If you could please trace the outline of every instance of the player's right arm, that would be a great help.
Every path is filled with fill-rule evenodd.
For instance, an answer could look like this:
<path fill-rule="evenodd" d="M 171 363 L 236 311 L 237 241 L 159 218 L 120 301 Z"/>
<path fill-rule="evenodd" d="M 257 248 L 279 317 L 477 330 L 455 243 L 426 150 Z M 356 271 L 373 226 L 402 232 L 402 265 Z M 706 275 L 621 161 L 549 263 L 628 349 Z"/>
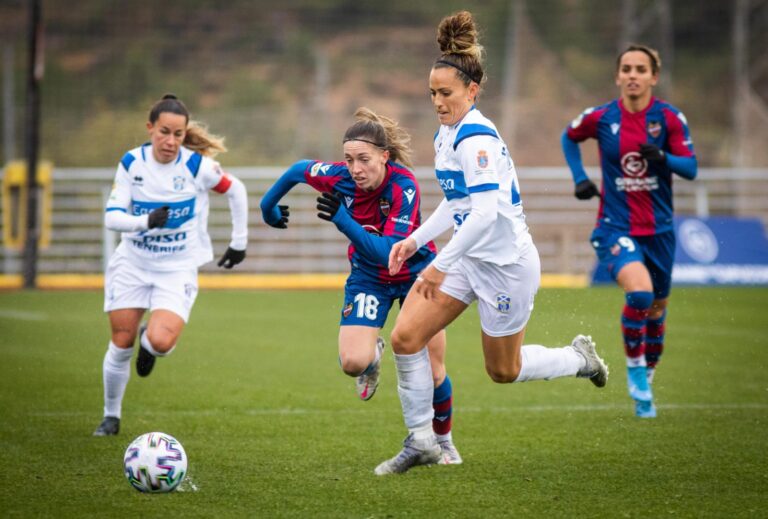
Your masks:
<path fill-rule="evenodd" d="M 300 183 L 306 183 L 305 173 L 310 164 L 314 161 L 306 160 L 302 160 L 293 164 L 270 188 L 263 197 L 260 203 L 260 207 L 263 219 L 268 225 L 278 228 L 286 228 L 288 223 L 289 211 L 287 205 L 278 205 L 279 201 L 296 185 Z"/>
<path fill-rule="evenodd" d="M 570 123 L 561 136 L 561 145 L 565 159 L 571 171 L 575 186 L 574 196 L 581 200 L 586 200 L 599 195 L 599 191 L 595 184 L 590 180 L 584 168 L 579 147 L 579 143 L 589 138 L 597 138 L 597 123 L 602 112 L 597 112 L 590 107 Z"/>
<path fill-rule="evenodd" d="M 147 214 L 136 215 L 130 214 L 132 196 L 129 171 L 132 160 L 132 156 L 128 152 L 118 166 L 113 187 L 106 205 L 105 214 L 105 227 L 113 231 L 122 232 L 131 232 L 144 231 L 156 227 L 161 227 L 166 223 L 168 216 L 168 206 L 157 208 Z"/>

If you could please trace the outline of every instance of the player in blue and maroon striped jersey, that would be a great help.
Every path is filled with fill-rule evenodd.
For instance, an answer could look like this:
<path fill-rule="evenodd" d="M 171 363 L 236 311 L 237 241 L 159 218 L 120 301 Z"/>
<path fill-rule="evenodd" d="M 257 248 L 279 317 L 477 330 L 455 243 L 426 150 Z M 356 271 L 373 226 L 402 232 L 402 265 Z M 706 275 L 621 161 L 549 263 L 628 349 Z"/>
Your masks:
<path fill-rule="evenodd" d="M 666 311 L 670 289 L 675 243 L 673 220 L 672 173 L 691 181 L 697 175 L 697 163 L 685 116 L 675 107 L 653 96 L 653 87 L 657 84 L 661 67 L 660 57 L 654 49 L 641 45 L 631 45 L 618 56 L 615 81 L 621 97 L 606 104 L 586 110 L 573 121 L 562 135 L 562 147 L 576 186 L 575 197 L 584 200 L 600 196 L 597 225 L 590 239 L 599 260 L 625 292 L 626 302 L 621 319 L 627 363 L 629 394 L 635 400 L 636 416 L 652 418 L 656 416 L 651 386 L 656 365 L 663 348 Z M 599 191 L 583 169 L 578 143 L 590 138 L 598 140 L 603 185 Z"/>
<path fill-rule="evenodd" d="M 394 275 L 390 275 L 388 265 L 390 250 L 393 244 L 409 236 L 420 226 L 420 188 L 410 168 L 408 143 L 411 137 L 392 120 L 361 107 L 355 114 L 357 122 L 347 129 L 343 141 L 345 162 L 299 161 L 289 168 L 266 193 L 260 204 L 265 223 L 277 228 L 286 228 L 289 215 L 288 208 L 279 204 L 280 199 L 299 183 L 306 183 L 323 194 L 318 198 L 318 216 L 333 223 L 351 242 L 348 249 L 351 271 L 345 286 L 345 298 L 341 313 L 339 340 L 339 354 L 341 367 L 346 374 L 356 377 L 357 393 L 362 400 L 370 400 L 377 388 L 384 341 L 378 335 L 394 302 L 402 302 L 418 275 L 434 259 L 436 250 L 432 241 L 425 245 Z M 445 371 L 445 331 L 441 330 L 428 343 L 433 375 L 433 428 L 441 443 L 443 464 L 457 464 L 462 462 L 451 436 L 452 394 L 451 383 Z"/>

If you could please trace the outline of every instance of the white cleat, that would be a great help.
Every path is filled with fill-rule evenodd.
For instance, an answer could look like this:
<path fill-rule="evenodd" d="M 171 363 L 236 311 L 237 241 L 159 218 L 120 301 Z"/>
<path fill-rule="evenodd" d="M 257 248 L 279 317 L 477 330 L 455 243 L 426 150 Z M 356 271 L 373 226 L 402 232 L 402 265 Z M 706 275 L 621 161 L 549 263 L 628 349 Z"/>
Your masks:
<path fill-rule="evenodd" d="M 595 346 L 597 345 L 592 340 L 591 336 L 577 335 L 572 342 L 571 347 L 585 358 L 587 364 L 577 373 L 576 377 L 588 378 L 596 387 L 604 387 L 607 382 L 609 372 L 608 367 L 602 358 L 597 355 Z"/>
<path fill-rule="evenodd" d="M 463 460 L 457 449 L 451 440 L 441 440 L 443 441 L 438 441 L 441 451 L 440 459 L 437 464 L 444 465 L 455 465 L 462 464 Z"/>
<path fill-rule="evenodd" d="M 378 387 L 382 354 L 385 344 L 385 340 L 378 336 L 376 347 L 378 350 L 378 355 L 379 359 L 371 369 L 371 373 L 364 373 L 357 377 L 356 382 L 356 390 L 358 395 L 361 400 L 366 401 L 372 398 Z"/>
<path fill-rule="evenodd" d="M 405 439 L 403 443 L 403 449 L 394 457 L 379 464 L 374 471 L 376 475 L 383 475 L 400 473 L 404 473 L 414 466 L 423 465 L 430 465 L 438 463 L 441 458 L 441 449 L 434 435 L 422 440 L 415 440 L 410 433 Z"/>

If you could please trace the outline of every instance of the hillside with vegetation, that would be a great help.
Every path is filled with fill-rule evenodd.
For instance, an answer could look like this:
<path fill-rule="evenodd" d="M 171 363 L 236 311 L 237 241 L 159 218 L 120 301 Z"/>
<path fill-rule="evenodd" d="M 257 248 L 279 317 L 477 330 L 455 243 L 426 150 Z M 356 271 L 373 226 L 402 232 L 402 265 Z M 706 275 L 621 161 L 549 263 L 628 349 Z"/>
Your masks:
<path fill-rule="evenodd" d="M 339 140 L 356 107 L 363 105 L 396 118 L 412 133 L 417 165 L 431 163 L 431 142 L 437 123 L 428 99 L 427 73 L 437 54 L 434 29 L 442 16 L 467 6 L 467 2 L 392 0 L 386 3 L 351 0 L 286 0 L 282 2 L 192 0 L 111 2 L 79 0 L 74 8 L 70 2 L 43 2 L 45 34 L 45 73 L 42 89 L 42 155 L 60 166 L 112 166 L 126 149 L 144 141 L 146 113 L 151 103 L 165 92 L 175 92 L 213 132 L 226 136 L 230 151 L 221 160 L 228 165 L 285 165 L 301 157 L 339 158 Z M 479 105 L 502 129 L 518 164 L 526 166 L 562 166 L 558 137 L 566 124 L 584 108 L 615 97 L 613 81 L 615 53 L 622 39 L 621 2 L 604 0 L 538 0 L 520 4 L 507 0 L 488 0 L 473 7 L 487 52 L 488 80 Z M 672 2 L 672 54 L 663 57 L 665 82 L 659 93 L 681 108 L 689 119 L 702 166 L 730 166 L 733 152 L 732 2 L 725 0 Z M 768 111 L 768 67 L 759 66 L 768 43 L 768 2 L 753 11 L 748 42 L 754 98 L 749 117 L 748 165 L 768 165 Z M 26 1 L 6 0 L 0 3 L 0 41 L 13 57 L 12 74 L 16 152 L 22 154 L 26 61 Z M 660 47 L 663 35 L 651 24 L 641 41 Z M 656 2 L 637 0 L 641 14 Z M 585 156 L 595 162 L 591 148 Z"/>

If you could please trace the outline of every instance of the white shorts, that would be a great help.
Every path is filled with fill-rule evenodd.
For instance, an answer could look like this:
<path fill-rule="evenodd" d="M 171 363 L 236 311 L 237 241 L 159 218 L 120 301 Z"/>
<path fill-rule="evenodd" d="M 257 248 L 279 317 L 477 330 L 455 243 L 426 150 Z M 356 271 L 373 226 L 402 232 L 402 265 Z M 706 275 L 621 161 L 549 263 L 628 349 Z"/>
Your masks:
<path fill-rule="evenodd" d="M 521 257 L 517 263 L 501 266 L 464 256 L 453 265 L 446 275 L 440 290 L 450 296 L 467 304 L 477 300 L 481 326 L 484 333 L 493 337 L 509 336 L 522 330 L 528 322 L 534 306 L 534 299 L 540 284 L 540 259 L 536 248 L 532 243 L 530 247 Z"/>
<path fill-rule="evenodd" d="M 166 272 L 147 270 L 135 265 L 119 252 L 111 256 L 105 275 L 105 292 L 104 311 L 109 312 L 115 310 L 129 308 L 143 308 L 151 311 L 162 309 L 174 312 L 187 322 L 198 292 L 197 268 Z"/>

